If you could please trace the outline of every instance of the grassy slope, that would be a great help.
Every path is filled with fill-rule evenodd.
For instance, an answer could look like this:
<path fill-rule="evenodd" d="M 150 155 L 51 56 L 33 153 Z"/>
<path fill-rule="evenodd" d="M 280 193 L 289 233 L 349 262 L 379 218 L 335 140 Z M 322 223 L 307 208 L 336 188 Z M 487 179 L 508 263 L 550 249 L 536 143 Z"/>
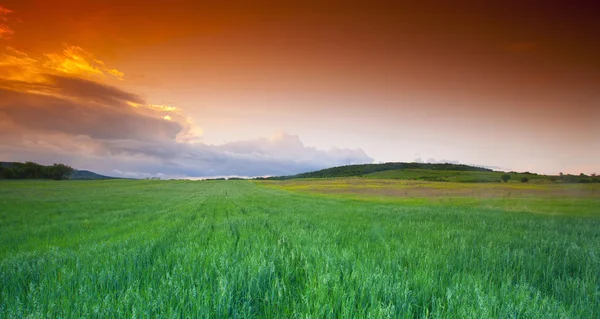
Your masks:
<path fill-rule="evenodd" d="M 426 316 L 486 318 L 490 317 L 597 318 L 600 314 L 600 216 L 550 215 L 507 212 L 496 207 L 442 206 L 425 202 L 392 202 L 377 200 L 362 200 L 292 193 L 256 185 L 247 181 L 146 181 L 111 180 L 107 181 L 4 181 L 0 186 L 0 317 L 179 317 L 183 315 L 209 317 L 403 317 Z"/>
<path fill-rule="evenodd" d="M 491 172 L 469 171 L 440 170 L 418 169 L 401 169 L 399 170 L 388 170 L 364 175 L 364 177 L 369 178 L 394 179 L 418 180 L 437 181 L 460 182 L 499 182 L 504 172 Z M 519 182 L 521 178 L 526 177 L 532 182 L 550 182 L 548 176 L 531 174 L 511 173 L 511 181 L 515 182 Z"/>

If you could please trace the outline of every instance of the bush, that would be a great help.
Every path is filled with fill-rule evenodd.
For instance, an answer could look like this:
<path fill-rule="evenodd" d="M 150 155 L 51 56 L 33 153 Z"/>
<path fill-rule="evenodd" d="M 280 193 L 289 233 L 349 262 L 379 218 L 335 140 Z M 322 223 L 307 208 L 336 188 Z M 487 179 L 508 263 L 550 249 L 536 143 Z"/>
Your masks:
<path fill-rule="evenodd" d="M 62 164 L 54 164 L 54 165 L 47 168 L 49 174 L 52 179 L 56 180 L 60 180 L 65 179 L 72 174 L 74 170 L 69 166 Z"/>
<path fill-rule="evenodd" d="M 526 183 L 530 180 L 526 177 L 524 177 L 519 180 L 523 183 Z"/>
<path fill-rule="evenodd" d="M 6 179 L 11 179 L 15 178 L 15 174 L 13 169 L 11 168 L 4 168 L 2 172 L 2 177 Z"/>
<path fill-rule="evenodd" d="M 511 175 L 507 174 L 505 174 L 501 176 L 502 180 L 505 182 L 506 182 L 511 179 Z"/>

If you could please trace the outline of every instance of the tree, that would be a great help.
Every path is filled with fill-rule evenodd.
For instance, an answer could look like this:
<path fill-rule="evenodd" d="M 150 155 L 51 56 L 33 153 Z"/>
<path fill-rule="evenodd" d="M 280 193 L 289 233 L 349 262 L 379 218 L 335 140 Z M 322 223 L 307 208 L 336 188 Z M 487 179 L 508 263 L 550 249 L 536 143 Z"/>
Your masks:
<path fill-rule="evenodd" d="M 526 183 L 530 180 L 526 177 L 522 177 L 520 181 L 523 183 Z"/>
<path fill-rule="evenodd" d="M 24 175 L 25 178 L 42 178 L 44 177 L 43 166 L 39 164 L 32 162 L 25 162 L 22 168 Z"/>
<path fill-rule="evenodd" d="M 49 167 L 50 177 L 56 180 L 61 180 L 67 178 L 72 174 L 74 170 L 72 167 L 62 164 L 54 164 L 53 166 Z"/>
<path fill-rule="evenodd" d="M 9 163 L 0 163 L 0 178 L 13 179 L 38 178 L 43 178 L 47 179 L 51 178 L 57 180 L 68 178 L 72 175 L 75 170 L 69 166 L 62 164 L 55 164 L 51 166 L 46 166 L 31 162 L 27 162 L 23 163 L 19 162 L 11 162 Z"/>
<path fill-rule="evenodd" d="M 503 174 L 501 177 L 504 182 L 509 182 L 507 181 L 511 179 L 511 175 L 507 174 Z"/>
<path fill-rule="evenodd" d="M 15 174 L 13 169 L 11 168 L 4 168 L 2 172 L 2 177 L 6 179 L 10 179 L 15 178 Z"/>

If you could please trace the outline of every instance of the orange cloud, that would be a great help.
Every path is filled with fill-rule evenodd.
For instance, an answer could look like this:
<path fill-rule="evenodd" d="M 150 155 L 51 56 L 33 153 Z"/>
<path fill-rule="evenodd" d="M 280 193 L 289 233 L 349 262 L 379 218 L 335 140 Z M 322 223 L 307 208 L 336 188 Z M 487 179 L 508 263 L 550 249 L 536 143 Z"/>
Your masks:
<path fill-rule="evenodd" d="M 108 69 L 103 62 L 95 58 L 94 55 L 76 46 L 67 46 L 63 52 L 59 53 L 49 53 L 38 59 L 34 58 L 23 52 L 17 50 L 11 47 L 7 47 L 4 53 L 0 55 L 0 78 L 20 81 L 40 83 L 45 81 L 43 74 L 65 75 L 91 79 L 103 79 L 108 74 L 122 80 L 125 74 L 115 69 Z"/>
<path fill-rule="evenodd" d="M 124 76 L 124 73 L 119 71 L 115 69 L 111 69 L 106 72 L 120 79 L 121 80 L 123 80 Z"/>
<path fill-rule="evenodd" d="M 39 67 L 39 62 L 23 52 L 14 49 L 10 47 L 7 47 L 4 53 L 0 57 L 0 78 L 17 81 L 36 82 L 40 82 L 44 80 L 38 75 L 41 73 Z"/>
<path fill-rule="evenodd" d="M 46 68 L 71 75 L 87 77 L 104 77 L 108 74 L 122 80 L 124 76 L 123 73 L 115 69 L 108 69 L 103 62 L 95 58 L 93 54 L 82 49 L 82 48 L 75 46 L 69 46 L 64 49 L 62 53 L 58 53 L 46 54 L 47 60 L 44 65 Z"/>
<path fill-rule="evenodd" d="M 89 117 L 103 109 L 106 114 L 129 114 L 129 118 L 144 119 L 139 121 L 153 125 L 151 119 L 172 123 L 166 134 L 178 142 L 190 143 L 199 141 L 203 131 L 198 127 L 176 107 L 167 105 L 149 104 L 137 95 L 123 91 L 115 87 L 101 84 L 96 81 L 105 78 L 107 74 L 123 79 L 123 73 L 115 69 L 108 69 L 103 62 L 99 60 L 92 54 L 78 47 L 68 46 L 63 52 L 46 54 L 39 58 L 34 58 L 24 52 L 8 47 L 0 55 L 0 92 L 6 98 L 11 97 L 15 99 L 10 107 L 13 112 L 15 106 L 21 105 L 21 109 L 26 110 L 26 101 L 38 101 L 37 107 L 45 103 L 49 107 L 51 101 L 61 101 L 53 104 L 60 105 L 77 105 L 81 108 L 95 111 L 87 111 Z M 0 104 L 0 120 L 2 120 L 2 108 L 7 109 L 9 106 Z M 117 119 L 111 118 L 112 123 L 116 123 Z M 152 130 L 145 133 L 149 136 Z"/>
<path fill-rule="evenodd" d="M 7 25 L 0 24 L 0 38 L 7 38 L 14 33 L 11 29 L 6 26 Z"/>
<path fill-rule="evenodd" d="M 166 105 L 150 104 L 152 105 L 148 105 L 148 107 L 158 110 L 163 111 L 170 112 L 174 112 L 180 110 L 176 107 Z"/>
<path fill-rule="evenodd" d="M 13 34 L 14 34 L 13 30 L 11 29 L 6 25 L 0 23 L 0 39 L 5 38 L 7 38 Z M 0 5 L 0 21 L 6 21 L 8 20 L 6 16 L 11 13 L 12 13 L 12 11 Z"/>

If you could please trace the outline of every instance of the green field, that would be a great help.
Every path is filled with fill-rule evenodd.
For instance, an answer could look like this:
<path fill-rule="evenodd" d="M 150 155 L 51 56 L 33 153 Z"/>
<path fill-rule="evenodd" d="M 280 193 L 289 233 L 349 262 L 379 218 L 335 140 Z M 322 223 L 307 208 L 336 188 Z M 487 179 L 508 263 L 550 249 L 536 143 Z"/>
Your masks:
<path fill-rule="evenodd" d="M 426 317 L 468 318 L 600 318 L 600 185 L 496 183 L 474 184 L 364 179 L 251 181 L 0 181 L 0 318 L 236 318 L 257 317 L 280 318 L 403 318 Z"/>
<path fill-rule="evenodd" d="M 503 172 L 466 171 L 444 170 L 419 169 L 400 169 L 396 170 L 389 170 L 362 175 L 366 178 L 393 179 L 415 180 L 438 181 L 472 183 L 491 182 L 501 182 L 501 176 L 507 173 Z M 511 173 L 511 182 L 519 182 L 523 178 L 528 178 L 530 182 L 534 183 L 539 182 L 543 182 L 550 183 L 548 176 L 543 175 L 520 173 Z"/>

